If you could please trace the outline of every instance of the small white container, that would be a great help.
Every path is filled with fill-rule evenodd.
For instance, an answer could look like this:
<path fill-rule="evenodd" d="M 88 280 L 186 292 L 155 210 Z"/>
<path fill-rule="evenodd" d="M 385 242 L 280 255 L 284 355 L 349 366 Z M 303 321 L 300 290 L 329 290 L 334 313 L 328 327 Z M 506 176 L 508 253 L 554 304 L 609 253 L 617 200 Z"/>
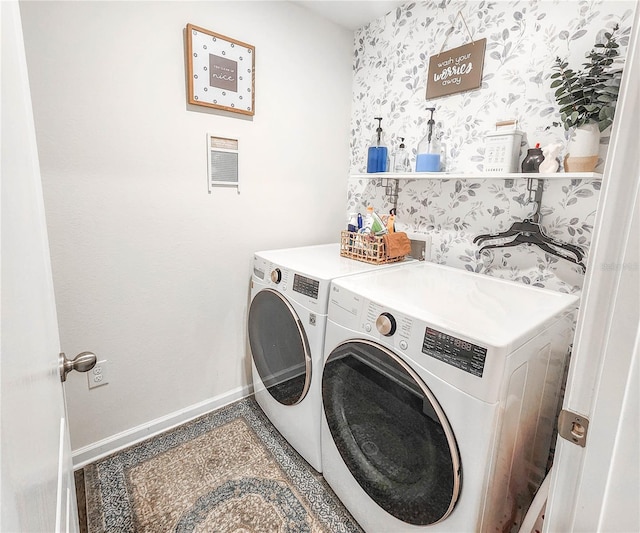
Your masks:
<path fill-rule="evenodd" d="M 517 129 L 517 121 L 512 120 L 496 123 L 496 130 L 485 135 L 485 149 L 484 172 L 499 173 L 514 173 L 519 172 L 518 165 L 520 157 L 520 149 L 523 132 Z"/>

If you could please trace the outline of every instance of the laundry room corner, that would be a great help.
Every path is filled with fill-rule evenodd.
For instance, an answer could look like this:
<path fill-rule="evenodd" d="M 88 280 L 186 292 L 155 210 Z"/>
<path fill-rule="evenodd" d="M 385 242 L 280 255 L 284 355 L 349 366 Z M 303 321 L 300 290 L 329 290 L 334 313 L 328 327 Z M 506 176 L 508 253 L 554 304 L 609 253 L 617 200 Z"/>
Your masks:
<path fill-rule="evenodd" d="M 396 225 L 402 230 L 432 237 L 431 257 L 434 262 L 563 292 L 578 293 L 585 282 L 582 268 L 528 246 L 495 249 L 481 253 L 473 239 L 478 235 L 508 229 L 513 222 L 539 215 L 547 235 L 582 249 L 588 257 L 599 199 L 611 128 L 607 128 L 601 133 L 598 164 L 595 174 L 569 175 L 559 172 L 545 177 L 540 205 L 534 207 L 526 179 L 489 179 L 486 138 L 502 124 L 514 121 L 522 135 L 515 173 L 520 171 L 527 149 L 556 143 L 566 147 L 571 132 L 558 122 L 552 75 L 554 58 L 562 57 L 577 67 L 606 32 L 614 32 L 620 54 L 617 66 L 624 66 L 636 1 L 581 2 L 425 2 L 407 3 L 356 31 L 352 124 L 353 136 L 347 212 L 359 212 L 372 204 L 380 214 L 397 207 Z M 439 57 L 441 51 L 487 39 L 480 88 L 425 100 L 425 84 L 430 56 Z M 409 155 L 411 172 L 392 175 L 366 173 L 368 148 L 378 123 L 374 117 L 381 117 L 390 160 L 402 141 Z M 433 116 L 442 156 L 440 173 L 415 171 L 418 148 L 428 131 L 429 109 L 434 109 Z"/>
<path fill-rule="evenodd" d="M 349 158 L 353 33 L 321 18 L 307 9 L 285 2 L 46 2 L 24 1 L 20 3 L 32 96 L 62 345 L 69 354 L 91 348 L 106 364 L 108 384 L 89 389 L 85 375 L 72 376 L 65 384 L 73 450 L 83 449 L 195 405 L 214 406 L 250 393 L 250 372 L 246 349 L 246 311 L 253 253 L 259 249 L 333 242 L 343 225 Z M 255 115 L 248 116 L 191 105 L 187 101 L 185 28 L 190 23 L 255 46 Z M 239 142 L 239 189 L 221 186 L 208 191 L 206 134 L 236 138 Z"/>

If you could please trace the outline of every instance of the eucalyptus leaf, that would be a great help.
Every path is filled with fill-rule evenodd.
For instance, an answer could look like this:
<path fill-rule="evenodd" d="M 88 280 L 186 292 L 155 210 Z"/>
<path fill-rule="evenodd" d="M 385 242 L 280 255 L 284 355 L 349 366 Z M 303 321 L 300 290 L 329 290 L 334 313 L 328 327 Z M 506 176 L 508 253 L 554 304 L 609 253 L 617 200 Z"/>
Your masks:
<path fill-rule="evenodd" d="M 571 40 L 575 40 L 581 37 L 587 33 L 587 31 L 585 30 L 582 30 L 578 31 L 574 34 L 571 36 Z"/>
<path fill-rule="evenodd" d="M 622 69 L 613 67 L 615 60 L 619 55 L 617 39 L 619 27 L 616 23 L 611 32 L 604 32 L 605 42 L 595 44 L 593 49 L 585 56 L 588 61 L 584 62 L 582 71 L 570 68 L 567 60 L 556 57 L 552 66 L 554 72 L 550 77 L 551 81 L 550 88 L 555 89 L 554 96 L 560 107 L 560 118 L 566 130 L 594 121 L 598 122 L 598 126 L 601 132 L 610 125 L 613 119 L 622 73 Z M 568 32 L 564 31 L 559 34 L 559 38 L 565 40 L 575 40 L 586 34 L 585 30 L 579 30 L 570 37 Z"/>
<path fill-rule="evenodd" d="M 591 190 L 587 189 L 580 189 L 576 191 L 575 190 L 575 195 L 580 198 L 585 198 L 593 196 L 593 192 Z"/>

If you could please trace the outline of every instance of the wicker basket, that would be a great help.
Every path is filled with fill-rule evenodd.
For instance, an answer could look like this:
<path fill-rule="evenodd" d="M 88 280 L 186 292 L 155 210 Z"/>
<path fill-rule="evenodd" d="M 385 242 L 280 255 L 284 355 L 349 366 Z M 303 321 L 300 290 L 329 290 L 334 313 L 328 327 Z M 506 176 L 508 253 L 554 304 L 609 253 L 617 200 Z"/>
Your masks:
<path fill-rule="evenodd" d="M 397 262 L 404 260 L 404 256 L 394 257 L 387 257 L 385 243 L 383 237 L 346 231 L 341 232 L 340 254 L 341 256 L 373 264 L 381 264 Z"/>

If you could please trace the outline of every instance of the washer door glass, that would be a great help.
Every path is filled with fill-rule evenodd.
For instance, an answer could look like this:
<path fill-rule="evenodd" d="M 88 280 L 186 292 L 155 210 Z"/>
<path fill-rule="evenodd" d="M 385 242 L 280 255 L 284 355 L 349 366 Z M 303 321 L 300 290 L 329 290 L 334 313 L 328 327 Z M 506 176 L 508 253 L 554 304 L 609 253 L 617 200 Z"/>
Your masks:
<path fill-rule="evenodd" d="M 431 392 L 420 378 L 404 361 L 384 347 L 363 340 L 343 343 L 330 354 L 325 365 L 322 384 L 323 403 L 327 422 L 335 444 L 346 465 L 363 490 L 383 509 L 400 520 L 415 525 L 427 525 L 441 521 L 451 513 L 459 496 L 461 472 L 459 454 L 451 428 L 440 406 Z"/>
<path fill-rule="evenodd" d="M 248 318 L 248 335 L 254 363 L 264 385 L 274 399 L 285 405 L 292 405 L 301 401 L 307 393 L 311 379 L 311 362 L 307 337 L 298 316 L 293 308 L 281 294 L 271 289 L 264 289 L 256 294 L 251 303 Z"/>

